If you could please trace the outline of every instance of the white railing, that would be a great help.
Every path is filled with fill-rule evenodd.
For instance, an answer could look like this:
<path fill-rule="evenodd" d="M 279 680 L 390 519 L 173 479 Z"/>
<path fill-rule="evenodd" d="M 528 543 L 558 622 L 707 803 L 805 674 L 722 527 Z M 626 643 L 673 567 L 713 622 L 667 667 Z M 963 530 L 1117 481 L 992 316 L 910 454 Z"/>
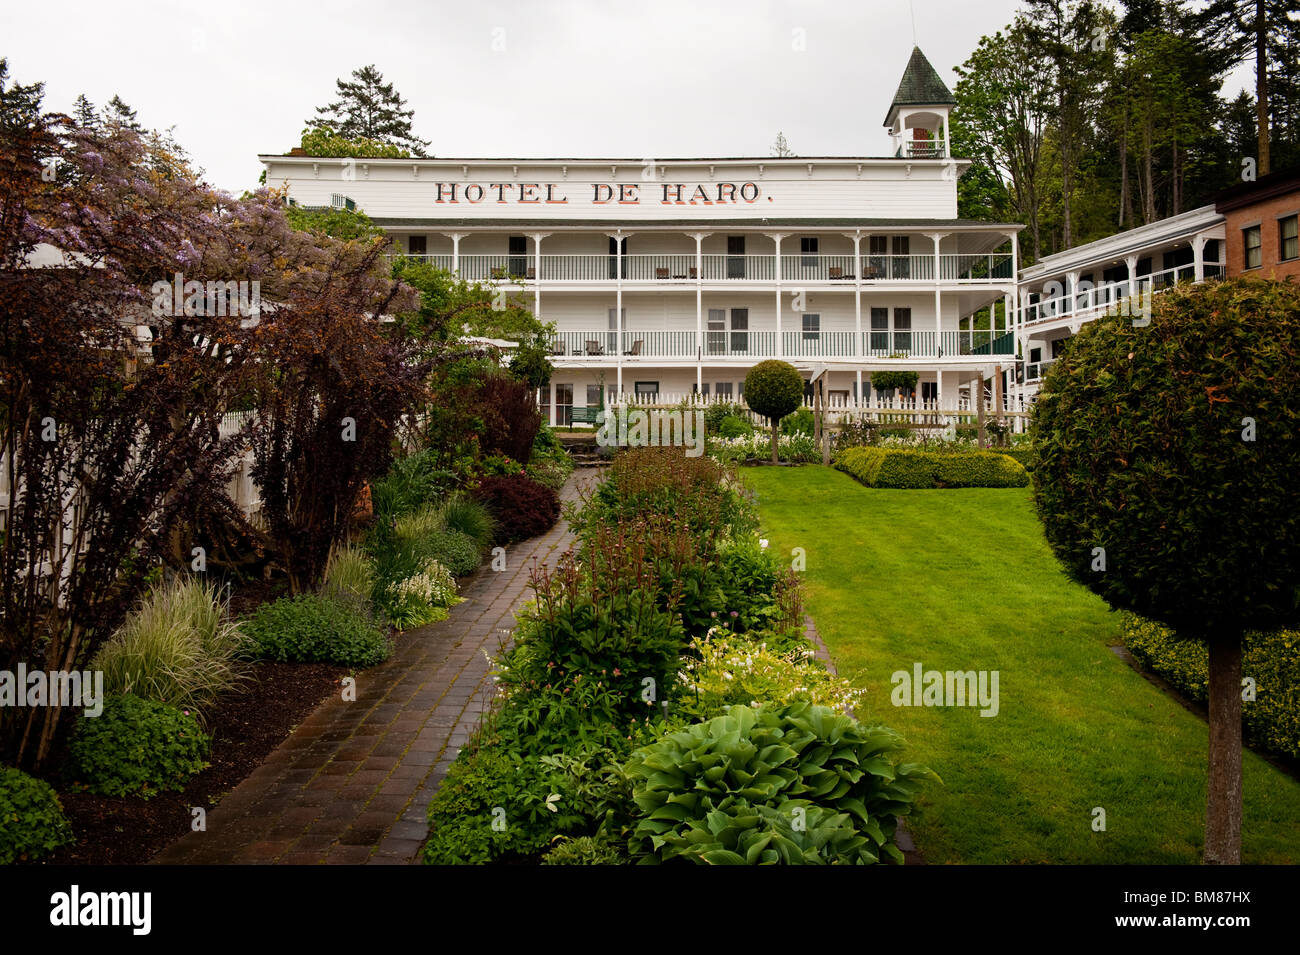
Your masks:
<path fill-rule="evenodd" d="M 711 357 L 761 359 L 778 357 L 776 330 L 706 330 L 700 335 L 694 330 L 628 330 L 590 329 L 558 330 L 551 338 L 551 354 L 553 358 L 615 360 L 619 358 L 707 359 Z M 1015 359 L 1015 336 L 1007 331 L 976 331 L 890 330 L 855 331 L 786 329 L 782 331 L 780 357 L 904 359 L 953 358 L 971 356 L 1005 356 L 1009 362 Z"/>
<path fill-rule="evenodd" d="M 807 282 L 848 283 L 859 277 L 865 282 L 934 282 L 936 257 L 931 253 L 899 255 L 843 254 L 781 254 L 779 263 L 775 254 L 705 254 L 697 258 L 693 252 L 615 255 L 601 254 L 544 254 L 462 253 L 457 257 L 444 253 L 408 256 L 450 271 L 455 263 L 459 276 L 467 281 L 538 282 L 607 282 L 616 281 L 653 283 L 692 282 L 776 282 L 779 272 L 782 283 L 795 284 Z M 963 283 L 992 283 L 1012 280 L 1012 257 L 1008 254 L 944 254 L 939 256 L 940 281 Z"/>
<path fill-rule="evenodd" d="M 896 158 L 930 159 L 947 158 L 947 140 L 937 138 L 932 140 L 904 140 L 896 152 Z"/>
<path fill-rule="evenodd" d="M 1195 266 L 1187 264 L 1136 277 L 1131 285 L 1127 279 L 1098 285 L 1082 282 L 1079 289 L 1022 306 L 1021 317 L 1023 323 L 1045 322 L 1066 317 L 1096 317 L 1088 314 L 1106 310 L 1131 297 L 1142 297 L 1161 292 L 1183 282 L 1195 282 Z M 1223 263 L 1204 263 L 1203 275 L 1206 280 L 1220 278 L 1226 273 Z"/>

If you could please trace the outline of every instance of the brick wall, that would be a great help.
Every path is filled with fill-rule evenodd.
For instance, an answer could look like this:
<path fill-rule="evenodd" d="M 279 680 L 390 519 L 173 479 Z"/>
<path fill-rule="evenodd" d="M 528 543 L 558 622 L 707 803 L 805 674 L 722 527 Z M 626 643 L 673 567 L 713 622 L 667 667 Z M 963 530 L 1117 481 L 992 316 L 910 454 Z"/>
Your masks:
<path fill-rule="evenodd" d="M 1228 273 L 1233 276 L 1243 274 L 1275 278 L 1294 276 L 1300 281 L 1300 257 L 1281 262 L 1280 235 L 1280 217 L 1300 214 L 1300 188 L 1260 202 L 1225 211 Z M 1256 224 L 1260 225 L 1262 245 L 1262 264 L 1260 268 L 1246 270 L 1243 229 Z"/>

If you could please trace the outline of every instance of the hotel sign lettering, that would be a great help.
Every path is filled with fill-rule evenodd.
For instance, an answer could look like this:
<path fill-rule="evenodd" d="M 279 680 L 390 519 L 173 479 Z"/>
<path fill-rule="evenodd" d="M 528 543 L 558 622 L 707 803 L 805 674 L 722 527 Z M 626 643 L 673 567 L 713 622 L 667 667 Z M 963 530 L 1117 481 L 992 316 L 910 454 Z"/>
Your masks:
<path fill-rule="evenodd" d="M 436 182 L 436 200 L 438 204 L 509 204 L 568 205 L 572 204 L 619 205 L 707 206 L 756 203 L 762 195 L 758 183 L 747 182 L 688 183 L 505 183 L 501 182 L 471 183 Z"/>

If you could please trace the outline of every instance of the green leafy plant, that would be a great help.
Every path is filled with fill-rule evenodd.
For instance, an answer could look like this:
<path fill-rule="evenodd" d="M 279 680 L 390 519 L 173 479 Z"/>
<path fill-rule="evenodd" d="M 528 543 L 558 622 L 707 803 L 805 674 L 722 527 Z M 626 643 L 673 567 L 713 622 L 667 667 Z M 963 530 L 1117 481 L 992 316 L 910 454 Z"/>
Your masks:
<path fill-rule="evenodd" d="M 373 563 L 366 552 L 358 547 L 343 545 L 335 548 L 327 564 L 321 590 L 322 595 L 331 599 L 351 604 L 365 613 L 369 613 L 375 578 Z"/>
<path fill-rule="evenodd" d="M 477 542 L 469 536 L 459 531 L 448 529 L 434 533 L 425 542 L 425 548 L 432 558 L 444 566 L 456 577 L 462 577 L 471 573 L 479 566 L 482 558 L 482 552 Z"/>
<path fill-rule="evenodd" d="M 180 576 L 154 588 L 90 662 L 90 669 L 103 671 L 106 695 L 128 694 L 190 710 L 200 715 L 223 693 L 246 678 L 246 667 L 240 660 L 249 638 L 231 616 L 216 586 L 189 576 Z"/>
<path fill-rule="evenodd" d="M 1024 468 L 1012 457 L 994 452 L 957 448 L 942 450 L 919 450 L 873 447 L 850 447 L 837 452 L 834 458 L 834 466 L 870 487 L 889 488 L 1000 487 L 1022 487 L 1028 485 L 1029 477 Z"/>
<path fill-rule="evenodd" d="M 909 813 L 922 780 L 939 778 L 927 768 L 895 761 L 903 745 L 897 734 L 884 727 L 865 728 L 849 717 L 823 707 L 801 702 L 782 707 L 735 706 L 713 719 L 687 727 L 633 753 L 625 765 L 639 815 L 628 846 L 642 864 L 680 860 L 712 864 L 865 864 L 904 860 L 893 840 L 899 816 Z"/>
<path fill-rule="evenodd" d="M 16 862 L 34 860 L 74 841 L 73 834 L 55 790 L 47 783 L 12 767 L 0 766 L 0 865 L 9 865 Z"/>
<path fill-rule="evenodd" d="M 316 594 L 302 594 L 261 605 L 244 626 L 259 657 L 284 662 L 324 662 L 345 666 L 368 667 L 385 661 L 393 648 L 382 629 L 353 606 Z"/>
<path fill-rule="evenodd" d="M 579 836 L 575 837 L 559 837 L 553 846 L 542 858 L 541 865 L 578 865 L 593 866 L 625 864 L 628 860 L 625 852 L 617 845 L 604 838 L 591 836 Z"/>
<path fill-rule="evenodd" d="M 108 697 L 98 717 L 80 716 L 69 744 L 65 772 L 70 781 L 76 786 L 98 794 L 116 796 L 133 795 L 148 798 L 162 790 L 183 791 L 190 778 L 206 767 L 210 741 L 193 715 L 177 707 L 129 695 Z"/>
<path fill-rule="evenodd" d="M 754 428 L 746 419 L 730 415 L 722 419 L 716 431 L 719 436 L 730 439 L 741 437 L 747 437 L 754 434 Z"/>
<path fill-rule="evenodd" d="M 491 544 L 495 531 L 495 520 L 486 506 L 468 495 L 461 493 L 451 494 L 440 506 L 439 512 L 442 525 L 446 528 L 466 535 L 475 541 L 478 546 L 485 549 Z"/>
<path fill-rule="evenodd" d="M 435 559 L 429 558 L 421 566 L 417 572 L 393 585 L 389 591 L 386 610 L 390 618 L 399 629 L 404 630 L 425 625 L 446 618 L 446 608 L 457 602 L 455 581 L 448 569 Z"/>
<path fill-rule="evenodd" d="M 815 420 L 812 411 L 804 406 L 786 416 L 781 421 L 781 433 L 788 435 L 798 434 L 812 436 L 815 428 Z"/>

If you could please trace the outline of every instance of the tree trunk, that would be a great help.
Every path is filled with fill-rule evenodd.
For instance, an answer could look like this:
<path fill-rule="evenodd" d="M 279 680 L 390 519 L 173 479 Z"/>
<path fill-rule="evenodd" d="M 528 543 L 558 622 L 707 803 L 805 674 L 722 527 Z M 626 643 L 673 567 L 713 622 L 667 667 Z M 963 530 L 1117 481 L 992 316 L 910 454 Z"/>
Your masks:
<path fill-rule="evenodd" d="M 1242 784 L 1242 714 L 1241 683 L 1242 655 L 1240 634 L 1209 641 L 1209 735 L 1207 805 L 1204 862 L 1210 865 L 1239 865 L 1241 860 Z"/>
<path fill-rule="evenodd" d="M 776 466 L 779 463 L 778 450 L 779 419 L 774 416 L 770 418 L 771 426 L 771 463 Z"/>
<path fill-rule="evenodd" d="M 1267 70 L 1267 21 L 1266 0 L 1256 0 L 1255 33 L 1257 124 L 1258 146 L 1258 172 L 1261 176 L 1270 173 L 1270 163 L 1269 93 Z"/>
<path fill-rule="evenodd" d="M 1120 175 L 1119 228 L 1124 229 L 1126 225 L 1131 219 L 1131 208 L 1128 169 L 1128 120 L 1126 112 L 1121 138 L 1120 149 L 1120 160 L 1121 164 Z"/>

